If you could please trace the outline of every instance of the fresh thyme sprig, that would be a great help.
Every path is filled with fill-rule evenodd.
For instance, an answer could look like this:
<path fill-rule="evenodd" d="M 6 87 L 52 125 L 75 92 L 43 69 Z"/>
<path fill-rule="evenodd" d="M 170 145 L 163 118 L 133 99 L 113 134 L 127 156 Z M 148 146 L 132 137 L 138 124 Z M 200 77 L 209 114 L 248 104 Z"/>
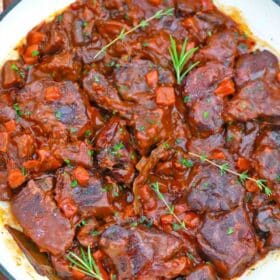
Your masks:
<path fill-rule="evenodd" d="M 148 26 L 150 21 L 154 20 L 155 19 L 160 19 L 164 16 L 172 16 L 173 14 L 174 8 L 170 8 L 166 9 L 163 9 L 158 11 L 152 16 L 148 18 L 143 20 L 138 24 L 132 28 L 126 31 L 125 29 L 122 29 L 119 35 L 114 39 L 106 45 L 99 51 L 95 54 L 94 59 L 95 59 L 100 55 L 106 51 L 107 49 L 118 41 L 121 40 L 123 41 L 127 35 L 128 35 L 136 30 L 140 28 L 144 28 Z"/>
<path fill-rule="evenodd" d="M 92 255 L 89 245 L 86 253 L 82 247 L 80 251 L 81 253 L 81 257 L 80 257 L 76 254 L 73 252 L 69 252 L 69 253 L 66 257 L 71 263 L 72 268 L 86 275 L 94 278 L 99 280 L 103 280 L 103 278 L 97 265 Z"/>
<path fill-rule="evenodd" d="M 177 83 L 178 84 L 180 85 L 185 76 L 195 67 L 201 62 L 198 61 L 192 64 L 185 70 L 184 70 L 186 65 L 195 52 L 198 50 L 198 47 L 187 50 L 186 49 L 188 41 L 187 37 L 183 43 L 180 54 L 178 53 L 177 46 L 175 39 L 171 36 L 170 37 L 170 41 L 171 47 L 169 48 L 169 52 L 172 60 L 176 75 Z"/>
<path fill-rule="evenodd" d="M 164 203 L 167 208 L 169 214 L 170 214 L 175 218 L 178 223 L 176 228 L 178 229 L 180 228 L 182 229 L 186 229 L 186 227 L 185 222 L 180 220 L 180 218 L 176 215 L 174 211 L 174 207 L 173 205 L 169 205 L 167 201 L 165 200 L 164 196 L 161 192 L 159 188 L 159 183 L 157 182 L 153 183 L 150 186 L 152 189 L 157 195 L 160 200 Z M 178 227 L 179 224 L 179 228 Z"/>
<path fill-rule="evenodd" d="M 229 173 L 233 174 L 238 177 L 241 183 L 243 184 L 248 180 L 253 182 L 256 183 L 256 184 L 261 191 L 264 191 L 267 196 L 269 196 L 273 193 L 272 192 L 268 186 L 266 184 L 266 180 L 262 179 L 256 179 L 248 176 L 247 171 L 242 172 L 244 173 L 239 173 L 235 171 L 230 169 L 228 163 L 221 164 L 221 165 L 207 158 L 205 154 L 200 155 L 192 152 L 187 152 L 192 156 L 198 158 L 203 162 L 206 162 L 220 169 L 221 175 L 225 174 L 226 172 Z"/>

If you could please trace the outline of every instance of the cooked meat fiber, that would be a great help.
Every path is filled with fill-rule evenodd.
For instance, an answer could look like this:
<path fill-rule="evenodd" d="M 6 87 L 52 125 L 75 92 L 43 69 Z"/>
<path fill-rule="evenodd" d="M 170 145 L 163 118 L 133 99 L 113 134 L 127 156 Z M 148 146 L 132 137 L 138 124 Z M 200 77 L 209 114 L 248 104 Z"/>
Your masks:
<path fill-rule="evenodd" d="M 45 192 L 40 187 L 35 181 L 31 180 L 24 189 L 21 190 L 19 194 L 14 197 L 12 201 L 12 211 L 16 218 L 19 222 L 23 229 L 25 234 L 31 238 L 41 249 L 42 251 L 49 252 L 54 255 L 62 254 L 71 246 L 74 236 L 74 230 L 67 218 L 64 217 L 60 210 L 56 205 L 51 195 Z"/>

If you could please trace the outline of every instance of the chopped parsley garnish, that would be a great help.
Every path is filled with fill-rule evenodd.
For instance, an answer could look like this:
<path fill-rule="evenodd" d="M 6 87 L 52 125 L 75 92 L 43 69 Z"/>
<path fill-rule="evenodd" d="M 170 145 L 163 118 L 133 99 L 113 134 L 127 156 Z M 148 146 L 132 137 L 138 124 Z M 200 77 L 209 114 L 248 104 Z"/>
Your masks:
<path fill-rule="evenodd" d="M 209 117 L 209 113 L 210 112 L 207 111 L 203 112 L 203 117 L 204 119 L 208 119 Z"/>
<path fill-rule="evenodd" d="M 57 110 L 55 113 L 55 117 L 59 120 L 61 120 L 62 116 L 62 115 L 61 111 Z"/>
<path fill-rule="evenodd" d="M 230 235 L 234 233 L 234 228 L 233 227 L 229 227 L 227 230 L 227 235 Z"/>
<path fill-rule="evenodd" d="M 180 163 L 186 167 L 190 168 L 193 167 L 194 163 L 193 165 L 193 161 L 188 159 L 182 158 L 181 160 L 180 158 Z"/>
<path fill-rule="evenodd" d="M 31 55 L 33 56 L 31 57 L 36 57 L 40 55 L 40 52 L 38 50 L 34 50 L 35 51 L 32 51 Z"/>
<path fill-rule="evenodd" d="M 71 187 L 74 188 L 78 186 L 78 181 L 76 179 L 71 182 Z"/>
<path fill-rule="evenodd" d="M 100 235 L 100 232 L 96 230 L 92 230 L 94 231 L 91 231 L 91 235 L 93 236 L 97 236 Z"/>
<path fill-rule="evenodd" d="M 185 96 L 183 100 L 184 103 L 186 103 L 190 101 L 190 96 Z"/>
<path fill-rule="evenodd" d="M 23 114 L 18 104 L 16 102 L 13 106 L 13 108 L 15 111 L 18 118 L 22 117 Z"/>
<path fill-rule="evenodd" d="M 28 175 L 27 174 L 27 172 L 25 168 L 26 167 L 21 167 L 21 171 L 24 176 Z"/>
<path fill-rule="evenodd" d="M 57 16 L 57 19 L 59 23 L 61 23 L 63 19 L 63 14 L 61 14 Z"/>
<path fill-rule="evenodd" d="M 100 82 L 100 78 L 96 75 L 94 75 L 94 80 L 97 84 L 98 83 Z"/>
<path fill-rule="evenodd" d="M 68 159 L 64 159 L 64 161 L 68 167 L 72 166 L 71 163 L 72 162 Z"/>
<path fill-rule="evenodd" d="M 116 144 L 112 147 L 111 154 L 115 155 L 119 151 L 125 147 L 123 143 L 124 142 L 118 142 L 120 143 Z"/>
<path fill-rule="evenodd" d="M 139 222 L 135 221 L 131 223 L 130 226 L 131 227 L 135 227 L 139 224 L 137 223 Z"/>

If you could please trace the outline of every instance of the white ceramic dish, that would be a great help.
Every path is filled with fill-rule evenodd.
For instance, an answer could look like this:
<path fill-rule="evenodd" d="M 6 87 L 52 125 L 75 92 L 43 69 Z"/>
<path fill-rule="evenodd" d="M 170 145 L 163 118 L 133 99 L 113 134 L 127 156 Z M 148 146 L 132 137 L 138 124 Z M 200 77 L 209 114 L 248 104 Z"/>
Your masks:
<path fill-rule="evenodd" d="M 0 63 L 9 57 L 16 55 L 12 50 L 28 31 L 43 20 L 49 18 L 54 12 L 62 9 L 74 1 L 72 0 L 22 0 L 0 23 L 0 36 L 1 40 L 0 47 Z M 242 17 L 246 22 L 256 37 L 262 39 L 258 44 L 264 48 L 269 48 L 279 56 L 280 50 L 280 8 L 270 0 L 215 0 L 215 2 L 224 12 L 229 13 L 233 11 L 232 7 L 241 11 Z M 16 225 L 10 214 L 8 204 L 2 202 L 0 205 L 0 263 L 15 280 L 47 279 L 37 274 L 4 228 L 4 224 Z M 245 280 L 280 280 L 280 251 L 275 251 L 270 253 L 267 257 L 248 270 L 240 279 Z"/>

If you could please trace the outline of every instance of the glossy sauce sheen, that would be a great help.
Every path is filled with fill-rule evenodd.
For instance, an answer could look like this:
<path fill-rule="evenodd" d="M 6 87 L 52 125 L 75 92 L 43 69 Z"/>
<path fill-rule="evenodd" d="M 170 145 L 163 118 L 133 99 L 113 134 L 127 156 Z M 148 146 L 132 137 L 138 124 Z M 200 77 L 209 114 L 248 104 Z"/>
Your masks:
<path fill-rule="evenodd" d="M 66 257 L 70 251 L 79 254 L 79 248 L 89 246 L 104 279 L 178 279 L 195 280 L 230 279 L 238 276 L 269 251 L 280 247 L 280 75 L 278 58 L 266 50 L 253 50 L 254 41 L 246 36 L 234 21 L 217 10 L 209 0 L 199 0 L 87 1 L 76 2 L 50 22 L 41 24 L 29 33 L 25 44 L 19 47 L 20 59 L 6 62 L 2 68 L 0 88 L 0 199 L 11 201 L 13 213 L 27 236 L 35 242 L 42 252 L 47 253 L 60 279 L 91 279 L 71 266 Z M 190 62 L 201 61 L 184 79 L 181 85 L 177 85 L 169 52 L 171 34 L 179 46 L 188 38 L 188 48 L 200 47 Z M 243 186 L 235 175 L 228 173 L 221 175 L 219 168 L 190 156 L 189 152 L 203 154 L 216 163 L 228 163 L 231 170 L 241 173 L 247 170 L 251 178 L 263 178 L 273 193 L 269 197 L 249 180 Z M 95 58 L 98 51 L 125 30 L 152 16 L 159 10 L 174 7 L 174 15 L 153 20 L 146 28 L 137 30 L 113 45 L 104 53 Z M 164 200 L 171 207 L 176 215 L 185 225 L 185 229 L 178 228 L 174 215 L 170 214 Z M 158 196 L 150 186 L 157 181 L 162 197 Z"/>

